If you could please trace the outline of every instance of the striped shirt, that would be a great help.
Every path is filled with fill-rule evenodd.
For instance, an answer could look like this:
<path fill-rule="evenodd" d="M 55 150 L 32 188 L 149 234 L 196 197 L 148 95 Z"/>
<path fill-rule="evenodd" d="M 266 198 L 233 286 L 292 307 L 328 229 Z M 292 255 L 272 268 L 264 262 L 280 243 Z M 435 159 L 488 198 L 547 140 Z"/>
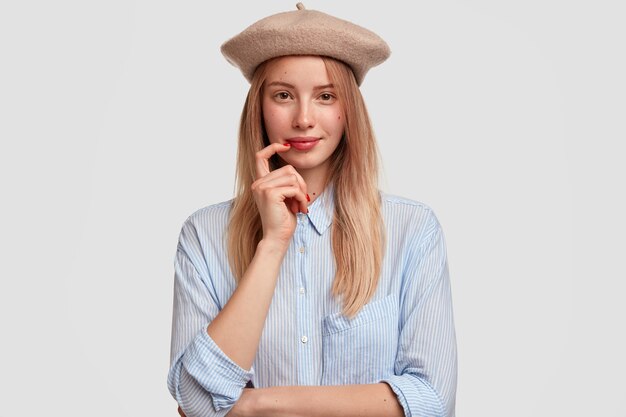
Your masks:
<path fill-rule="evenodd" d="M 228 261 L 226 246 L 226 234 L 231 200 L 194 211 L 183 223 L 174 260 L 175 280 L 170 367 L 168 377 L 168 389 L 187 415 L 224 416 L 239 398 L 249 380 L 256 387 L 287 385 L 325 385 L 387 383 L 397 396 L 406 416 L 454 416 L 457 372 L 457 357 L 450 284 L 445 243 L 441 227 L 432 209 L 422 203 L 382 193 L 382 212 L 386 230 L 386 246 L 379 283 L 374 297 L 350 321 L 341 313 L 342 303 L 330 294 L 335 271 L 331 242 L 334 203 L 331 185 L 309 207 L 309 214 L 298 213 L 296 229 L 280 269 L 279 276 L 254 363 L 250 370 L 243 369 L 226 356 L 208 335 L 207 326 L 228 301 L 236 286 Z"/>

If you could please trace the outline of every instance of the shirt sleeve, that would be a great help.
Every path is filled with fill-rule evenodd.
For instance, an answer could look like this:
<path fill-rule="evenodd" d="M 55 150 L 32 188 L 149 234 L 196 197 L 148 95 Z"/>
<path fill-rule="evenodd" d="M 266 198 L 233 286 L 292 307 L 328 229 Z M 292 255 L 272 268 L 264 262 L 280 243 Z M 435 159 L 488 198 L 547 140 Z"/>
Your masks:
<path fill-rule="evenodd" d="M 390 385 L 403 408 L 406 417 L 454 417 L 457 373 L 457 356 L 450 283 L 445 242 L 441 227 L 431 209 L 425 233 L 408 249 L 400 308 L 400 330 L 399 345 L 393 375 L 381 381 Z"/>
<path fill-rule="evenodd" d="M 170 367 L 167 381 L 169 391 L 188 417 L 203 416 L 224 416 L 239 398 L 247 382 L 252 378 L 253 370 L 247 371 L 236 364 L 219 348 L 207 333 L 208 325 L 218 313 L 220 309 L 218 300 L 195 228 L 188 220 L 181 231 L 174 261 L 174 294 Z"/>

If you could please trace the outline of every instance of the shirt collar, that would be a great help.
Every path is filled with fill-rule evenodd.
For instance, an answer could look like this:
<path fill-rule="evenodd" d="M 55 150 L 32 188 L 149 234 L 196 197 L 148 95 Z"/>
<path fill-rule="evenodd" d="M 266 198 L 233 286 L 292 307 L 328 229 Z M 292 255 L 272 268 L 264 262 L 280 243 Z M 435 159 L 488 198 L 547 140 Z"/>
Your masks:
<path fill-rule="evenodd" d="M 308 207 L 309 211 L 308 218 L 315 228 L 318 234 L 322 235 L 328 228 L 332 222 L 334 215 L 334 185 L 331 181 L 325 188 L 321 195 Z"/>

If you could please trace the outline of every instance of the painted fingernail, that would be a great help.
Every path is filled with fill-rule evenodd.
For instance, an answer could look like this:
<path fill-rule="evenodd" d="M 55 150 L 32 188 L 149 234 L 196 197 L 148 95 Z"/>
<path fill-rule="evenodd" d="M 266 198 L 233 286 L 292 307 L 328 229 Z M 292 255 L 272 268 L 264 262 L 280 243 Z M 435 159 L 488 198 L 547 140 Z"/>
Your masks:
<path fill-rule="evenodd" d="M 311 200 L 309 195 L 308 194 L 307 192 L 306 197 L 308 202 L 312 201 Z"/>
<path fill-rule="evenodd" d="M 291 146 L 290 145 L 289 143 L 284 143 L 283 145 L 287 147 Z"/>

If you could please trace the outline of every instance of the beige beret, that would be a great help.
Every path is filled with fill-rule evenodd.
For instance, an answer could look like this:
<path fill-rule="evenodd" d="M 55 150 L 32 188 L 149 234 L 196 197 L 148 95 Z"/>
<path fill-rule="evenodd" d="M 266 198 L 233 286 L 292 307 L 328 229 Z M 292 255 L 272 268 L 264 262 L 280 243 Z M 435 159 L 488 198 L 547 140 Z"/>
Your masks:
<path fill-rule="evenodd" d="M 320 55 L 333 57 L 349 65 L 354 73 L 357 82 L 360 86 L 368 70 L 384 61 L 390 56 L 390 49 L 386 42 L 373 32 L 355 24 L 315 10 L 306 10 L 301 3 L 297 3 L 297 10 L 275 14 L 257 21 L 240 33 L 227 41 L 221 47 L 221 52 L 231 64 L 240 69 L 247 80 L 251 82 L 255 70 L 259 64 L 273 57 L 289 55 Z"/>

